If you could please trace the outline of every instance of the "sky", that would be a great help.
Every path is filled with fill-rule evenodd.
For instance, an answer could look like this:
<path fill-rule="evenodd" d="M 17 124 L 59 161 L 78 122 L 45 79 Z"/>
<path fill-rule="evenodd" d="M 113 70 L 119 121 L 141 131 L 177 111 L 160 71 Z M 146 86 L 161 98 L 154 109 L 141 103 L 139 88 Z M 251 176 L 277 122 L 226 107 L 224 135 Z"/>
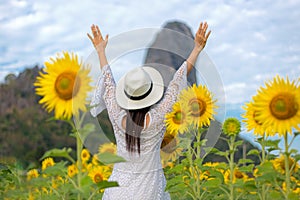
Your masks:
<path fill-rule="evenodd" d="M 192 0 L 181 1 L 177 0 L 162 1 L 158 0 L 145 1 L 131 0 L 124 1 L 108 0 L 95 1 L 89 0 L 84 1 L 78 0 L 72 1 L 50 0 L 52 1 L 0 0 L 0 82 L 8 74 L 21 72 L 24 68 L 36 65 L 41 65 L 59 52 L 66 51 L 75 52 L 84 60 L 88 58 L 93 51 L 93 47 L 85 34 L 90 31 L 91 24 L 98 24 L 103 34 L 109 34 L 110 40 L 127 32 L 149 28 L 158 29 L 168 22 L 177 20 L 186 23 L 191 29 L 194 34 L 202 20 L 207 22 L 212 33 L 205 48 L 205 52 L 213 63 L 222 81 L 224 87 L 227 107 L 239 113 L 241 104 L 250 100 L 251 96 L 255 94 L 258 87 L 263 86 L 265 81 L 271 79 L 277 74 L 284 77 L 288 76 L 292 80 L 300 77 L 300 0 L 212 0 L 208 1 Z M 126 55 L 118 63 L 131 65 L 136 64 Z M 126 69 L 121 67 L 113 69 L 116 76 L 123 74 Z"/>

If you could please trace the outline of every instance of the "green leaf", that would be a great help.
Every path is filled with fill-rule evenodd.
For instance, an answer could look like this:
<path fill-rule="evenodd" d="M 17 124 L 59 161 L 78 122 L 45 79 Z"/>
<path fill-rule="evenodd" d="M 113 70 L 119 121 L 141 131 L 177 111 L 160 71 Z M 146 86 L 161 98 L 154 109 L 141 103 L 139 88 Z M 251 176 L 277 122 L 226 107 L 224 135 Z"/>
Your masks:
<path fill-rule="evenodd" d="M 44 173 L 48 175 L 57 176 L 62 176 L 66 174 L 66 170 L 65 165 L 66 167 L 66 162 L 61 162 L 57 163 L 54 165 L 46 168 L 43 172 Z"/>
<path fill-rule="evenodd" d="M 269 193 L 269 198 L 267 199 L 284 199 L 284 198 L 281 193 L 275 190 L 271 190 Z"/>
<path fill-rule="evenodd" d="M 223 151 L 219 151 L 215 153 L 215 154 L 226 157 L 227 155 L 228 157 L 229 153 L 228 151 L 222 152 Z"/>
<path fill-rule="evenodd" d="M 236 147 L 242 145 L 244 141 L 243 140 L 239 140 L 234 143 Z"/>
<path fill-rule="evenodd" d="M 168 179 L 166 189 L 167 190 L 172 187 L 183 182 L 183 178 L 181 176 L 177 176 L 173 178 L 172 177 L 169 181 Z"/>
<path fill-rule="evenodd" d="M 268 162 L 265 162 L 258 166 L 257 167 L 259 171 L 259 173 L 272 172 L 274 172 L 274 168 L 272 163 L 270 161 L 266 161 Z"/>
<path fill-rule="evenodd" d="M 253 163 L 254 161 L 250 159 L 239 159 L 238 164 L 238 165 L 250 163 Z"/>
<path fill-rule="evenodd" d="M 88 136 L 88 135 L 94 131 L 95 131 L 95 125 L 92 123 L 89 123 L 85 124 L 83 128 L 79 130 L 79 134 L 82 141 L 86 141 L 85 140 Z"/>
<path fill-rule="evenodd" d="M 68 154 L 73 150 L 70 148 L 66 148 L 60 149 L 54 148 L 56 149 L 52 149 L 44 153 L 44 154 L 41 158 L 40 160 L 42 160 L 48 157 L 63 157 L 68 159 L 72 162 L 74 163 L 74 161 L 70 155 Z"/>
<path fill-rule="evenodd" d="M 249 164 L 251 165 L 243 166 L 239 167 L 239 170 L 243 172 L 249 173 L 253 172 L 253 170 L 254 164 Z"/>
<path fill-rule="evenodd" d="M 296 149 L 291 149 L 290 152 L 290 154 L 297 154 L 298 152 L 298 150 Z"/>
<path fill-rule="evenodd" d="M 215 148 L 211 147 L 206 147 L 204 148 L 203 148 L 206 154 L 207 153 L 214 153 L 219 152 L 219 150 Z"/>
<path fill-rule="evenodd" d="M 292 192 L 288 195 L 288 199 L 291 200 L 299 200 L 299 194 L 297 194 Z"/>
<path fill-rule="evenodd" d="M 295 161 L 298 162 L 300 159 L 300 154 L 298 154 L 294 156 Z"/>
<path fill-rule="evenodd" d="M 294 132 L 294 137 L 298 137 L 296 136 L 300 135 L 300 132 Z"/>
<path fill-rule="evenodd" d="M 265 146 L 268 147 L 272 147 L 278 149 L 280 141 L 282 140 L 280 139 L 276 139 L 278 140 L 265 140 Z"/>
<path fill-rule="evenodd" d="M 82 187 L 89 186 L 92 184 L 93 184 L 92 179 L 88 176 L 84 176 L 81 180 L 81 185 Z"/>
<path fill-rule="evenodd" d="M 249 155 L 260 155 L 260 152 L 256 149 L 252 149 L 246 154 Z"/>
<path fill-rule="evenodd" d="M 97 184 L 97 185 L 99 189 L 103 189 L 111 187 L 116 187 L 120 185 L 116 182 L 114 181 L 102 181 L 98 183 Z"/>
<path fill-rule="evenodd" d="M 97 154 L 97 156 L 100 162 L 106 164 L 106 165 L 109 164 L 124 162 L 126 162 L 126 160 L 120 156 L 110 153 L 106 152 L 105 153 L 101 153 Z"/>
<path fill-rule="evenodd" d="M 203 187 L 219 187 L 221 183 L 221 180 L 218 178 L 212 178 L 214 179 L 210 179 L 203 183 L 202 186 Z"/>

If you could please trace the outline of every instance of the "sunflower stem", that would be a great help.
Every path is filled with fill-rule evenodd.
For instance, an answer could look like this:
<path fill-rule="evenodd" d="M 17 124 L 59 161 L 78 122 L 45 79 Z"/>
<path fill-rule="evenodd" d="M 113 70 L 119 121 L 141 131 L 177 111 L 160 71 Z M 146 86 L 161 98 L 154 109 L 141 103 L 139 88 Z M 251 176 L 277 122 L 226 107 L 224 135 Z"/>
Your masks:
<path fill-rule="evenodd" d="M 264 132 L 261 144 L 262 148 L 262 154 L 261 163 L 264 163 L 266 158 L 265 151 L 265 141 L 266 137 Z M 262 191 L 261 200 L 265 200 L 266 198 L 266 190 L 265 186 L 267 185 L 263 184 L 262 187 Z"/>
<path fill-rule="evenodd" d="M 230 136 L 230 144 L 229 148 L 230 154 L 230 160 L 229 164 L 230 168 L 230 200 L 234 200 L 234 188 L 233 184 L 234 174 L 234 156 L 235 150 L 234 146 L 235 138 L 235 134 L 234 136 Z"/>
<path fill-rule="evenodd" d="M 77 161 L 78 167 L 77 182 L 78 188 L 81 189 L 81 181 L 82 175 L 81 177 L 82 169 L 81 153 L 82 149 L 82 142 L 80 138 L 79 133 L 80 132 L 76 131 L 76 136 L 77 152 Z M 79 192 L 77 198 L 79 200 L 81 200 L 81 195 Z"/>
<path fill-rule="evenodd" d="M 261 162 L 264 163 L 265 161 L 265 156 L 266 158 L 265 153 L 265 134 L 264 132 L 261 145 L 262 147 L 262 158 Z"/>
<path fill-rule="evenodd" d="M 286 198 L 287 200 L 290 193 L 290 175 L 289 158 L 289 150 L 288 137 L 286 132 L 284 135 L 285 154 L 285 170 L 286 192 Z"/>

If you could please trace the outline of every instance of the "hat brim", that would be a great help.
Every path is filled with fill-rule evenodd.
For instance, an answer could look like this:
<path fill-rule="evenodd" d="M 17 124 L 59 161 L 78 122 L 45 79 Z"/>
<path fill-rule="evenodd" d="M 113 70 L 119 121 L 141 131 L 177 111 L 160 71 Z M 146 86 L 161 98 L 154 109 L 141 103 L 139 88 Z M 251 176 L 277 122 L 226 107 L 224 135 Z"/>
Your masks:
<path fill-rule="evenodd" d="M 148 73 L 151 78 L 153 86 L 151 92 L 144 98 L 140 100 L 134 100 L 130 99 L 125 95 L 124 88 L 125 75 L 121 77 L 116 86 L 116 99 L 119 106 L 125 109 L 130 110 L 140 109 L 143 108 L 148 107 L 156 103 L 162 98 L 164 90 L 164 84 L 163 79 L 160 73 L 155 69 L 151 67 L 144 66 L 143 69 Z"/>

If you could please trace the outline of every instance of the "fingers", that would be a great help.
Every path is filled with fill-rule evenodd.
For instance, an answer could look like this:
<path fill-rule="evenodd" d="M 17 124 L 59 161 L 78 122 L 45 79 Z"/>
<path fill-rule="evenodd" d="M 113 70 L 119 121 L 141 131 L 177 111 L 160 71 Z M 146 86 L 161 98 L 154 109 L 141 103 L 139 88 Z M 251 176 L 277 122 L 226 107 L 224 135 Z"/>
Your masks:
<path fill-rule="evenodd" d="M 207 40 L 211 32 L 211 30 L 210 30 L 205 37 L 206 41 Z"/>
<path fill-rule="evenodd" d="M 198 29 L 197 34 L 201 35 L 205 35 L 205 34 L 207 30 L 208 26 L 207 22 L 203 22 L 205 23 L 201 22 Z"/>
<path fill-rule="evenodd" d="M 93 38 L 92 37 L 88 32 L 87 35 L 93 44 Z"/>
<path fill-rule="evenodd" d="M 96 28 L 97 34 L 98 35 L 102 38 L 102 35 L 100 30 L 98 26 L 96 24 Z"/>
<path fill-rule="evenodd" d="M 94 37 L 95 37 L 99 34 L 97 34 L 97 29 L 95 25 L 93 24 L 91 27 L 92 32 Z"/>

